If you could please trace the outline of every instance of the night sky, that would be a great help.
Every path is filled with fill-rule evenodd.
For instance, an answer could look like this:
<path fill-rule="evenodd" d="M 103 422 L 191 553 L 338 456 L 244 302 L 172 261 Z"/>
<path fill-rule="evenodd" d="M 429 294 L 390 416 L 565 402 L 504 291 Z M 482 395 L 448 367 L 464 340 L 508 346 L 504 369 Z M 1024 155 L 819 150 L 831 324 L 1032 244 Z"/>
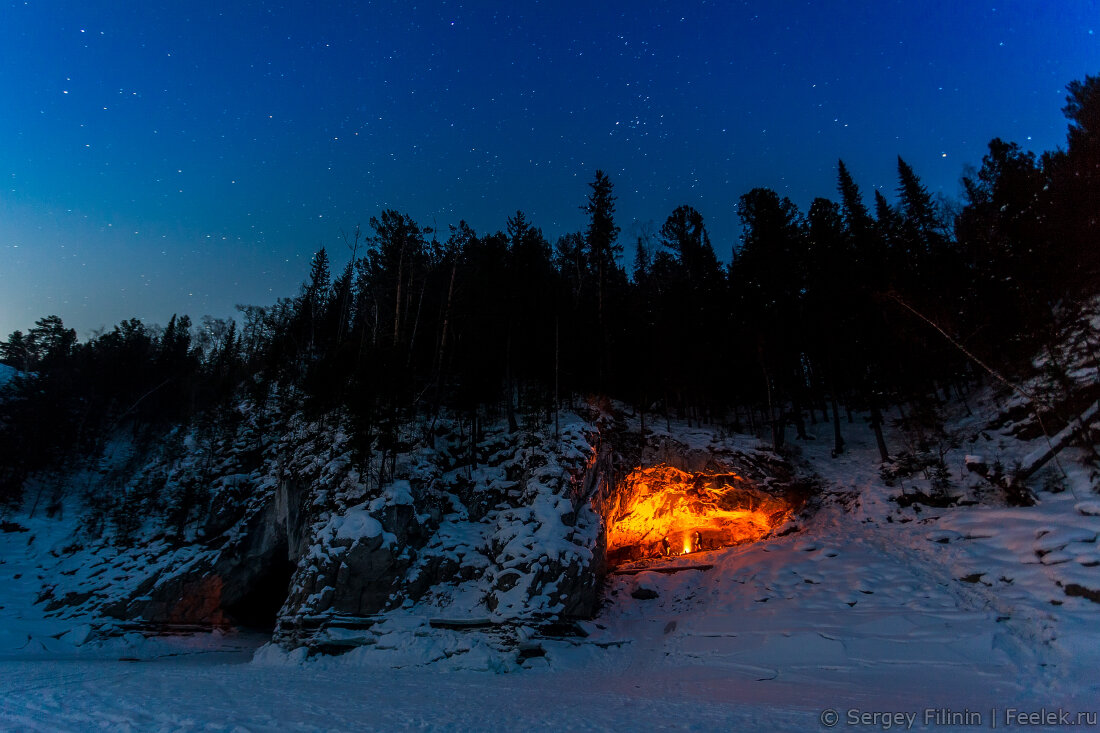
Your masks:
<path fill-rule="evenodd" d="M 564 2 L 458 3 L 34 2 L 0 5 L 0 338 L 54 312 L 82 335 L 132 316 L 163 325 L 173 312 L 231 316 L 237 303 L 267 304 L 296 292 L 314 250 L 325 244 L 338 270 L 348 259 L 340 235 L 390 206 L 442 231 L 463 217 L 480 233 L 503 229 L 506 217 L 521 208 L 549 239 L 584 226 L 582 206 L 595 170 L 602 167 L 614 180 L 628 261 L 640 222 L 660 224 L 678 204 L 692 204 L 704 214 L 718 255 L 727 262 L 739 232 L 735 201 L 754 186 L 770 186 L 805 208 L 815 196 L 835 197 L 835 162 L 842 157 L 868 197 L 875 186 L 894 198 L 897 154 L 907 159 L 931 190 L 957 197 L 963 165 L 979 163 L 989 139 L 998 135 L 1037 152 L 1065 145 L 1064 84 L 1100 72 L 1100 3 L 1094 1 L 976 2 Z"/>

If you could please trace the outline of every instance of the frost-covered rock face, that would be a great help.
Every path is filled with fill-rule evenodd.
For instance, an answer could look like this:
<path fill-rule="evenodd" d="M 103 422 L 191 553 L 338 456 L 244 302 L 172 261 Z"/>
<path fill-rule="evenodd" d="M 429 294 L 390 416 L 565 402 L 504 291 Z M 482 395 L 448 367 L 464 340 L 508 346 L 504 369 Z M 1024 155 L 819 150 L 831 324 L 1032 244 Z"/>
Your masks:
<path fill-rule="evenodd" d="M 377 451 L 369 464 L 356 459 L 337 417 L 309 423 L 294 417 L 263 422 L 244 408 L 244 419 L 213 437 L 181 431 L 145 456 L 118 462 L 117 483 L 105 487 L 105 496 L 122 486 L 147 487 L 158 476 L 157 490 L 134 502 L 132 516 L 144 515 L 121 541 L 108 513 L 103 534 L 73 556 L 86 555 L 87 572 L 62 577 L 42 598 L 57 613 L 101 613 L 155 627 L 163 624 L 259 626 L 276 623 L 275 639 L 287 649 L 331 645 L 336 622 L 417 635 L 433 623 L 455 623 L 515 629 L 564 617 L 593 615 L 597 607 L 605 555 L 600 518 L 582 497 L 593 454 L 594 423 L 575 415 L 562 414 L 560 437 L 548 426 L 509 433 L 502 424 L 484 428 L 473 450 L 465 427 L 441 417 L 432 429 L 418 422 L 402 426 L 397 457 Z M 353 644 L 373 646 L 377 636 L 359 634 Z M 172 513 L 170 499 L 178 494 L 180 510 Z"/>
<path fill-rule="evenodd" d="M 639 465 L 643 467 L 665 464 L 689 473 L 737 473 L 756 485 L 766 489 L 772 485 L 785 486 L 791 483 L 794 478 L 794 472 L 791 466 L 770 450 L 731 446 L 718 439 L 708 431 L 699 430 L 698 434 L 681 436 L 683 440 L 660 434 L 646 443 Z"/>
<path fill-rule="evenodd" d="M 276 439 L 269 413 L 245 403 L 234 417 L 214 427 L 178 428 L 138 448 L 123 438 L 113 440 L 94 474 L 72 476 L 72 483 L 82 486 L 88 506 L 82 532 L 65 548 L 80 570 L 58 575 L 55 583 L 43 589 L 41 600 L 48 611 L 62 615 L 102 615 L 155 626 L 164 624 L 211 625 L 271 623 L 285 596 L 294 537 L 300 539 L 298 509 L 289 509 L 291 487 L 282 479 L 280 456 L 287 448 Z"/>
<path fill-rule="evenodd" d="M 550 429 L 509 433 L 501 426 L 489 427 L 479 442 L 475 469 L 468 442 L 457 426 L 445 426 L 426 439 L 411 425 L 394 473 L 380 487 L 366 480 L 346 481 L 339 490 L 307 502 L 315 508 L 308 547 L 300 559 L 275 637 L 286 648 L 308 645 L 323 647 L 339 641 L 331 624 L 353 617 L 385 627 L 387 618 L 402 618 L 401 626 L 436 623 L 520 624 L 567 616 L 591 615 L 596 610 L 603 560 L 599 518 L 588 505 L 573 505 L 592 451 L 589 442 L 590 426 L 576 416 L 565 418 L 559 441 Z M 373 644 L 370 634 L 347 644 Z"/>
<path fill-rule="evenodd" d="M 409 565 L 409 553 L 399 550 L 420 533 L 407 488 L 408 481 L 397 481 L 389 487 L 390 491 L 380 501 L 364 502 L 342 511 L 333 511 L 311 528 L 307 550 L 301 559 L 283 614 L 319 614 L 323 613 L 365 616 L 381 611 Z M 386 506 L 385 497 L 409 503 Z M 389 531 L 375 515 L 388 519 Z"/>
<path fill-rule="evenodd" d="M 244 517 L 232 525 L 233 536 L 222 549 L 199 554 L 181 567 L 168 566 L 165 573 L 151 576 L 138 589 L 134 597 L 109 609 L 114 615 L 151 624 L 226 625 L 252 622 L 261 599 L 252 598 L 258 586 L 266 582 L 278 582 L 277 578 L 269 579 L 273 571 L 288 561 L 287 527 L 280 519 L 273 496 L 267 495 L 246 510 Z"/>

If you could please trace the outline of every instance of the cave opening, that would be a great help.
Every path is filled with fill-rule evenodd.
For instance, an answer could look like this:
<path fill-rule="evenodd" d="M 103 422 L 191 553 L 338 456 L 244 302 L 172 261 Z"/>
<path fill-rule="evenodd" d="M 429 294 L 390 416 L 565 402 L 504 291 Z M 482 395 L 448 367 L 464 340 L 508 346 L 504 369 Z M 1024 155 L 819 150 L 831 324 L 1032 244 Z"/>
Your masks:
<path fill-rule="evenodd" d="M 279 612 L 287 598 L 291 579 L 296 566 L 288 557 L 285 546 L 281 552 L 274 552 L 263 565 L 259 572 L 249 579 L 243 592 L 234 602 L 225 604 L 223 610 L 236 627 L 272 632 L 275 628 Z"/>
<path fill-rule="evenodd" d="M 605 519 L 608 563 L 614 566 L 644 559 L 673 557 L 758 541 L 791 515 L 792 506 L 786 499 L 763 490 L 736 473 L 690 473 L 666 464 L 635 468 L 618 483 L 599 508 Z"/>

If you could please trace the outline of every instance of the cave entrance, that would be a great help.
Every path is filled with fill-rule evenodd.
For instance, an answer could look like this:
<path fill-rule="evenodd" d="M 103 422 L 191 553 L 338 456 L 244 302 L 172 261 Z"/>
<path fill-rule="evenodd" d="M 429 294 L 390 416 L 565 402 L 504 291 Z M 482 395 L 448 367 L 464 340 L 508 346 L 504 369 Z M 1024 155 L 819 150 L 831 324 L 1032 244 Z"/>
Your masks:
<path fill-rule="evenodd" d="M 666 464 L 634 469 L 621 480 L 608 498 L 602 512 L 606 522 L 608 563 L 617 565 L 641 559 L 677 556 L 756 541 L 787 519 L 793 507 L 785 500 L 763 491 L 736 473 L 689 473 Z"/>
<path fill-rule="evenodd" d="M 285 545 L 281 551 L 277 551 L 262 565 L 261 569 L 245 582 L 242 594 L 234 601 L 223 606 L 223 610 L 235 626 L 269 632 L 274 630 L 279 612 L 287 598 L 290 582 L 296 566 L 288 557 Z"/>

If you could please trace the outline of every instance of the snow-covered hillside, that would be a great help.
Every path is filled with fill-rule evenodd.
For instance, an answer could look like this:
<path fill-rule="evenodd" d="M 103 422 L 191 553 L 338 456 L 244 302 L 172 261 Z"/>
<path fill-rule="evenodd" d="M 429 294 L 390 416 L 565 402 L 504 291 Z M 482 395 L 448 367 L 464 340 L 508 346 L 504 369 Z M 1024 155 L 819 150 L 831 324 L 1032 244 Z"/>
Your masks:
<path fill-rule="evenodd" d="M 264 644 L 265 637 L 236 632 L 158 637 L 119 627 L 117 635 L 103 635 L 102 618 L 50 618 L 34 600 L 49 579 L 87 574 L 72 546 L 73 512 L 60 521 L 13 515 L 0 534 L 0 719 L 9 727 L 37 730 L 244 728 L 250 730 L 545 728 L 635 730 L 643 728 L 815 730 L 825 710 L 836 710 L 844 722 L 852 714 L 894 712 L 916 715 L 914 729 L 937 727 L 939 711 L 970 712 L 967 721 L 1010 728 L 1006 709 L 1091 711 L 1100 697 L 1100 602 L 1100 512 L 1082 449 L 1067 448 L 1060 457 L 1067 476 L 1037 478 L 1035 507 L 1009 507 L 992 484 L 968 467 L 967 457 L 996 450 L 1007 466 L 1040 445 L 991 428 L 995 401 L 987 394 L 973 401 L 973 415 L 954 405 L 946 423 L 954 441 L 946 454 L 949 491 L 961 505 L 938 508 L 897 499 L 929 490 L 920 475 L 904 479 L 879 470 L 873 436 L 863 422 L 845 426 L 848 452 L 831 458 L 831 440 L 797 441 L 793 459 L 818 475 L 823 489 L 815 511 L 803 514 L 784 534 L 761 542 L 630 567 L 609 576 L 601 608 L 591 619 L 555 633 L 517 623 L 506 645 L 488 630 L 432 626 L 429 617 L 488 612 L 462 606 L 494 589 L 457 576 L 453 609 L 439 586 L 369 629 L 365 645 L 336 657 Z M 752 436 L 719 437 L 707 429 L 671 423 L 671 434 L 688 445 L 758 447 Z M 489 513 L 487 525 L 453 523 L 439 538 L 442 547 L 482 546 L 481 534 L 506 528 Z M 356 515 L 353 503 L 338 523 L 329 516 L 330 538 L 378 536 L 372 517 Z M 888 430 L 887 440 L 899 450 L 908 438 Z"/>

